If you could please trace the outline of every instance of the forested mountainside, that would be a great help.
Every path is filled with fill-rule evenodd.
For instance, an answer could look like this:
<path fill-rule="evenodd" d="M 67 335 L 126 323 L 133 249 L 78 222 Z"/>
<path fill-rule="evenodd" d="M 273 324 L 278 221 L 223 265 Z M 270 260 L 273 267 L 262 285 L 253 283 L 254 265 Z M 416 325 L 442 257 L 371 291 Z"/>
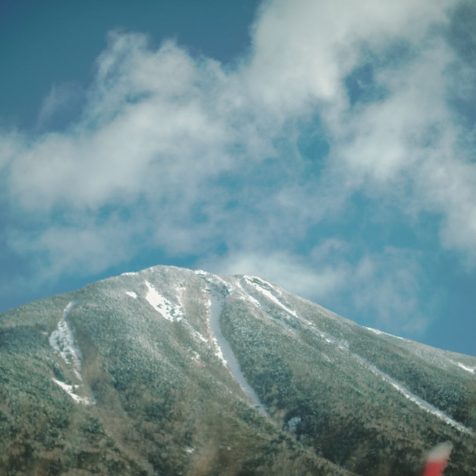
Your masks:
<path fill-rule="evenodd" d="M 0 315 L 0 474 L 13 475 L 107 474 L 114 475 L 244 475 L 257 474 L 306 475 L 419 475 L 426 451 L 436 444 L 448 440 L 455 446 L 446 475 L 471 475 L 476 467 L 476 358 L 447 352 L 358 325 L 255 276 L 220 277 L 207 272 L 160 266 L 100 281 L 78 291 L 35 302 Z"/>

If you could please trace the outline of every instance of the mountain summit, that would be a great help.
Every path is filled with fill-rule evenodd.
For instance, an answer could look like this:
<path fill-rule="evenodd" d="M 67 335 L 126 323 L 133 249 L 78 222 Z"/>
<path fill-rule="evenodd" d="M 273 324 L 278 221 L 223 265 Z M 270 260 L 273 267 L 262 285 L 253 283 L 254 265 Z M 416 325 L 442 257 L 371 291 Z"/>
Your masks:
<path fill-rule="evenodd" d="M 471 475 L 476 467 L 476 358 L 429 347 L 356 324 L 255 276 L 222 277 L 201 271 L 160 266 L 100 281 L 78 291 L 35 302 L 0 315 L 0 473 L 8 475 L 177 475 L 316 475 L 417 475 L 421 471 L 424 455 L 433 445 L 447 441 L 455 447 L 445 475 Z"/>

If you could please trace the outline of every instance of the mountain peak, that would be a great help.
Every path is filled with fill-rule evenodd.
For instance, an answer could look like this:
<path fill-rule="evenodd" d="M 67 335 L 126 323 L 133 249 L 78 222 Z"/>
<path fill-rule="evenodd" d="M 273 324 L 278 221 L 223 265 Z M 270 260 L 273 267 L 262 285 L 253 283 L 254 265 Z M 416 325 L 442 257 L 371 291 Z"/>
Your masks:
<path fill-rule="evenodd" d="M 0 315 L 0 365 L 4 384 L 0 390 L 4 404 L 0 409 L 0 435 L 21 435 L 0 437 L 0 469 L 11 474 L 27 474 L 43 468 L 59 468 L 59 472 L 78 471 L 123 474 L 307 474 L 415 474 L 426 451 L 440 441 L 451 441 L 455 448 L 447 474 L 467 474 L 474 465 L 474 408 L 476 359 L 439 350 L 358 325 L 308 301 L 294 295 L 260 277 L 246 275 L 220 276 L 201 270 L 191 270 L 169 266 L 156 266 L 94 283 L 81 290 L 34 303 Z M 34 418 L 40 408 L 51 430 L 44 436 L 41 423 Z M 21 457 L 21 468 L 16 455 L 26 453 L 35 447 L 34 458 Z"/>

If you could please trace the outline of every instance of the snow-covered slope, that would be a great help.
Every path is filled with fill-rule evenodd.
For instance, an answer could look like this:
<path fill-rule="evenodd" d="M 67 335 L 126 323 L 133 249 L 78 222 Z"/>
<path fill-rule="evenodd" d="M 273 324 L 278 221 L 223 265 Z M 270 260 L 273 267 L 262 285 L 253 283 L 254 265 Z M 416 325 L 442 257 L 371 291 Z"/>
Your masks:
<path fill-rule="evenodd" d="M 0 394 L 0 434 L 28 436 L 0 438 L 0 469 L 11 470 L 16 453 L 38 447 L 33 466 L 18 469 L 20 475 L 56 464 L 64 470 L 98 471 L 102 474 L 297 474 L 415 474 L 425 451 L 440 441 L 451 441 L 455 448 L 447 474 L 465 475 L 475 463 L 476 359 L 443 351 L 358 325 L 253 275 L 221 277 L 206 272 L 159 266 L 97 282 L 79 291 L 26 306 L 0 316 L 0 371 L 6 376 Z M 17 412 L 36 415 L 41 407 L 46 419 L 58 420 L 52 435 L 39 437 L 41 426 L 23 423 Z"/>

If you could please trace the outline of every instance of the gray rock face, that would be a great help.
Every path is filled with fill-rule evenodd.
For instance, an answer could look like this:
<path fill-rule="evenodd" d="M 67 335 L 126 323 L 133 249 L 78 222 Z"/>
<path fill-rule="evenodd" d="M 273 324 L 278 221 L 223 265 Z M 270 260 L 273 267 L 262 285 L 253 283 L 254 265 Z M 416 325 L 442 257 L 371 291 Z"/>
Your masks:
<path fill-rule="evenodd" d="M 200 271 L 161 266 L 97 282 L 79 291 L 33 303 L 0 315 L 0 474 L 204 474 L 309 474 L 418 475 L 425 452 L 439 442 L 450 441 L 455 447 L 446 475 L 470 475 L 476 465 L 475 430 L 476 418 L 476 358 L 442 351 L 378 331 L 361 327 L 257 277 L 243 276 L 221 277 Z"/>

